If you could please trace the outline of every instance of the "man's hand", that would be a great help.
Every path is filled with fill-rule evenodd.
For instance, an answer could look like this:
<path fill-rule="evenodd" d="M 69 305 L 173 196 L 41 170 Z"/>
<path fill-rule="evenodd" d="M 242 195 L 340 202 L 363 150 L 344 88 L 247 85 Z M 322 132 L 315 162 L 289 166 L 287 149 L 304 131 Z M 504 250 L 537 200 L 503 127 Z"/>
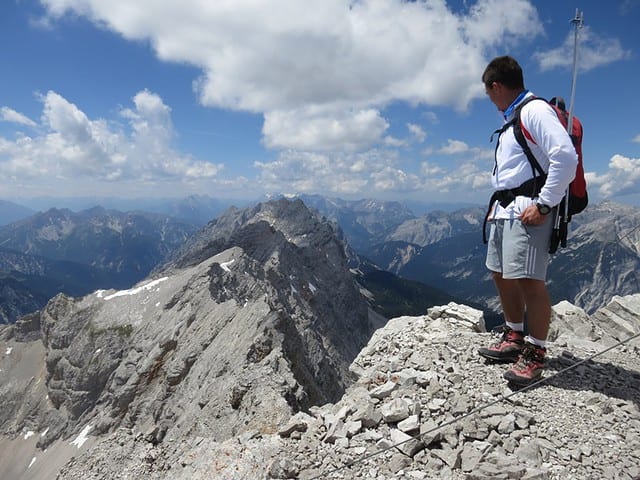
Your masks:
<path fill-rule="evenodd" d="M 535 203 L 526 208 L 521 214 L 519 218 L 523 224 L 528 225 L 541 225 L 546 219 L 547 215 L 541 215 Z"/>

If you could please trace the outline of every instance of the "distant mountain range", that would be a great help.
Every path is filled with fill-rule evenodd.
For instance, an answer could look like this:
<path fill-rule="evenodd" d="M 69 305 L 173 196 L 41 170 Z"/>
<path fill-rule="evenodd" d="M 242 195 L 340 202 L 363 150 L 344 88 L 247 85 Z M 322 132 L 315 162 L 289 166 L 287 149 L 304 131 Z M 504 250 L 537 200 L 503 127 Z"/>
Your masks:
<path fill-rule="evenodd" d="M 76 212 L 86 211 L 98 206 L 108 210 L 113 210 L 123 212 L 147 212 L 172 217 L 178 221 L 198 226 L 202 226 L 231 206 L 243 207 L 254 202 L 219 199 L 204 195 L 194 195 L 183 198 L 135 198 L 131 199 L 123 198 L 85 198 L 81 197 L 65 198 L 52 198 L 46 197 L 27 200 L 26 206 L 12 202 L 0 200 L 0 226 L 24 219 L 33 215 L 37 212 L 48 211 L 52 209 L 69 210 Z"/>
<path fill-rule="evenodd" d="M 98 207 L 77 213 L 67 210 L 53 209 L 27 218 L 0 228 L 0 322 L 14 321 L 21 314 L 28 313 L 43 306 L 49 298 L 60 292 L 76 296 L 80 296 L 100 288 L 126 288 L 147 276 L 153 268 L 163 261 L 196 230 L 194 226 L 178 222 L 166 216 L 146 213 L 123 213 Z"/>
<path fill-rule="evenodd" d="M 213 214 L 224 204 L 203 195 L 172 202 L 172 215 L 148 213 L 124 213 L 99 207 L 77 213 L 55 209 L 33 215 L 0 228 L 0 320 L 9 322 L 43 304 L 59 291 L 76 296 L 102 287 L 125 288 L 142 279 L 174 254 L 177 248 L 201 226 L 229 214 Z M 384 315 L 419 314 L 428 306 L 449 300 L 472 305 L 490 315 L 499 308 L 494 286 L 484 265 L 485 248 L 481 233 L 484 207 L 472 207 L 451 211 L 431 211 L 418 216 L 400 202 L 365 200 L 352 201 L 315 195 L 301 195 L 300 199 L 309 207 L 334 224 L 335 234 L 346 243 L 345 250 L 363 288 L 376 293 L 375 308 Z M 549 273 L 549 287 L 553 302 L 567 300 L 590 312 L 605 304 L 616 294 L 629 295 L 640 291 L 639 239 L 640 209 L 608 202 L 590 206 L 572 222 L 568 247 L 552 257 Z M 227 212 L 240 211 L 234 207 Z"/>
<path fill-rule="evenodd" d="M 0 323 L 12 322 L 21 316 L 43 307 L 49 299 L 59 293 L 75 296 L 81 296 L 98 289 L 115 288 L 127 288 L 144 278 L 180 252 L 179 247 L 188 239 L 208 242 L 206 226 L 198 236 L 193 236 L 197 229 L 192 213 L 197 211 L 203 215 L 208 209 L 193 196 L 181 205 L 194 205 L 175 217 L 151 213 L 135 212 L 126 213 L 97 207 L 79 212 L 63 209 L 53 209 L 35 214 L 0 228 Z M 358 280 L 364 288 L 376 292 L 377 299 L 371 299 L 372 308 L 386 316 L 405 314 L 419 314 L 435 304 L 459 299 L 440 290 L 384 272 L 362 260 L 350 246 L 344 245 L 352 264 L 363 268 L 356 270 Z M 398 204 L 388 205 L 371 201 L 361 201 L 353 214 L 346 203 L 339 219 L 356 234 L 361 230 L 365 236 L 369 230 L 383 233 L 393 226 L 384 214 L 392 213 L 391 218 L 410 218 L 411 214 Z M 241 210 L 233 208 L 208 223 L 218 227 Z M 350 217 L 355 218 L 361 213 L 367 216 L 366 228 L 345 221 Z M 339 238 L 344 239 L 345 235 L 334 221 L 334 231 Z M 375 220 L 378 212 L 382 220 Z"/>
<path fill-rule="evenodd" d="M 302 195 L 298 197 L 310 208 L 317 211 L 330 220 L 336 222 L 342 230 L 351 247 L 359 253 L 366 252 L 369 246 L 385 241 L 390 231 L 394 230 L 398 225 L 415 217 L 413 213 L 399 202 L 379 201 L 369 199 L 354 201 L 350 201 L 334 198 L 330 198 L 317 195 Z"/>
<path fill-rule="evenodd" d="M 491 310 L 499 307 L 493 283 L 484 264 L 486 250 L 482 240 L 482 226 L 485 210 L 481 207 L 466 208 L 453 212 L 429 212 L 418 217 L 395 202 L 353 202 L 301 197 L 323 215 L 341 225 L 345 224 L 344 232 L 346 240 L 360 256 L 365 257 L 380 269 L 389 271 L 403 278 L 433 286 L 469 303 L 483 305 Z M 608 202 L 589 206 L 572 220 L 567 248 L 560 251 L 552 257 L 548 278 L 549 291 L 553 302 L 567 300 L 591 313 L 611 300 L 614 295 L 630 295 L 640 291 L 640 208 Z"/>
<path fill-rule="evenodd" d="M 3 200 L 0 200 L 0 226 L 8 224 L 22 219 L 33 215 L 35 211 L 27 207 L 11 202 Z"/>

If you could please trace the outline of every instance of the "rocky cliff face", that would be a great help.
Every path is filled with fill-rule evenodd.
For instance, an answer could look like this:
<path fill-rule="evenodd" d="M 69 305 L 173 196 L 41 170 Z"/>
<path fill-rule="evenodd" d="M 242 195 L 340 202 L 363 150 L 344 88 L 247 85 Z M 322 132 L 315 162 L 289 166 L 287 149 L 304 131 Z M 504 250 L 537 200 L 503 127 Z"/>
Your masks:
<path fill-rule="evenodd" d="M 38 432 L 37 445 L 60 451 L 62 439 L 84 430 L 107 438 L 120 428 L 138 432 L 150 445 L 173 444 L 177 456 L 195 437 L 225 439 L 251 431 L 271 433 L 292 414 L 315 405 L 337 400 L 352 381 L 348 367 L 381 320 L 370 311 L 346 264 L 342 243 L 337 241 L 330 226 L 317 220 L 301 202 L 282 201 L 259 205 L 251 210 L 230 212 L 203 230 L 181 254 L 153 279 L 125 291 L 98 291 L 81 299 L 58 295 L 40 312 L 3 331 L 6 354 L 0 374 L 3 387 L 2 431 L 6 435 L 18 435 L 22 431 Z M 29 350 L 27 366 L 22 360 L 24 351 Z M 26 379 L 23 370 L 30 369 Z"/>

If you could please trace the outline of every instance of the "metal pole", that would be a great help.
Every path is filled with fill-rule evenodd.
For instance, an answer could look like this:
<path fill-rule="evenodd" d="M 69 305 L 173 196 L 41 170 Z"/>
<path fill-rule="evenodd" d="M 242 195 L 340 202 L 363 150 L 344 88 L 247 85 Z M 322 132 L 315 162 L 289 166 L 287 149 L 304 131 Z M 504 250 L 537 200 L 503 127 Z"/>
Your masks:
<path fill-rule="evenodd" d="M 576 83 L 577 79 L 578 65 L 579 32 L 579 31 L 583 26 L 583 13 L 576 9 L 576 14 L 575 18 L 571 20 L 571 24 L 575 27 L 574 34 L 573 70 L 571 93 L 569 109 L 568 123 L 567 130 L 570 136 L 572 133 L 572 129 L 574 106 Z"/>
<path fill-rule="evenodd" d="M 573 64 L 573 69 L 571 93 L 568 118 L 567 129 L 568 134 L 571 136 L 573 132 L 574 103 L 578 68 L 579 31 L 583 26 L 583 14 L 576 8 L 576 16 L 571 20 L 571 24 L 574 26 L 574 41 Z M 565 226 L 568 231 L 569 205 L 569 189 L 565 192 L 564 219 Z M 556 228 L 560 228 L 559 214 L 556 223 Z"/>

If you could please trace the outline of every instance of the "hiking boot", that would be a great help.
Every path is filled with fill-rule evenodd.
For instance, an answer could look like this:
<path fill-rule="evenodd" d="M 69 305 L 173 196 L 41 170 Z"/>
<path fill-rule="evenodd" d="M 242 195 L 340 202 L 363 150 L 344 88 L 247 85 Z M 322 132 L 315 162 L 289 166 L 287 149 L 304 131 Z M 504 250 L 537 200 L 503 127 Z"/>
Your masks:
<path fill-rule="evenodd" d="M 526 342 L 520 356 L 514 366 L 503 375 L 505 379 L 517 385 L 527 385 L 539 379 L 544 368 L 546 349 Z"/>
<path fill-rule="evenodd" d="M 482 348 L 478 349 L 479 355 L 493 361 L 502 362 L 515 362 L 519 357 L 524 345 L 524 336 L 523 332 L 516 331 L 506 326 L 504 326 L 497 330 L 498 332 L 502 331 L 502 335 L 499 341 L 486 348 Z"/>

